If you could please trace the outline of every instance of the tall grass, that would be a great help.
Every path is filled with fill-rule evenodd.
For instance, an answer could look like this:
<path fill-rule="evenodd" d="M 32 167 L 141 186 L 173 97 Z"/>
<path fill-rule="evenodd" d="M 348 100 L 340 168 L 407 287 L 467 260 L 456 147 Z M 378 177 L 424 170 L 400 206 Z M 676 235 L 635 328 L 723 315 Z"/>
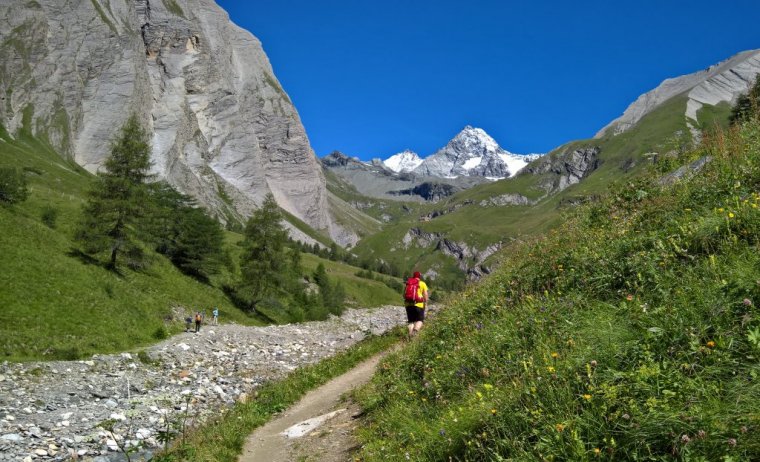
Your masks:
<path fill-rule="evenodd" d="M 702 170 L 670 187 L 659 185 L 657 165 L 649 176 L 631 181 L 601 201 L 585 207 L 545 237 L 508 248 L 510 257 L 501 269 L 481 285 L 467 289 L 407 350 L 386 360 L 372 384 L 359 394 L 370 414 L 362 436 L 361 460 L 684 460 L 705 461 L 760 460 L 760 293 L 760 121 L 756 120 L 709 137 L 697 150 L 680 155 L 680 164 L 708 156 L 712 159 Z"/>

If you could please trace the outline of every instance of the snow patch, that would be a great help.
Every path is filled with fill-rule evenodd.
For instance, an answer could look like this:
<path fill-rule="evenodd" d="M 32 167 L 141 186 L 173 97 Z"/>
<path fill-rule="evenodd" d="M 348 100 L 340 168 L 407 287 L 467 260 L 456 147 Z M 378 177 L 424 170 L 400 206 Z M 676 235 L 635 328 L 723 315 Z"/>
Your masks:
<path fill-rule="evenodd" d="M 482 156 L 478 157 L 475 157 L 467 160 L 462 166 L 463 169 L 468 170 L 469 170 L 478 166 L 479 166 L 483 158 L 482 159 Z"/>

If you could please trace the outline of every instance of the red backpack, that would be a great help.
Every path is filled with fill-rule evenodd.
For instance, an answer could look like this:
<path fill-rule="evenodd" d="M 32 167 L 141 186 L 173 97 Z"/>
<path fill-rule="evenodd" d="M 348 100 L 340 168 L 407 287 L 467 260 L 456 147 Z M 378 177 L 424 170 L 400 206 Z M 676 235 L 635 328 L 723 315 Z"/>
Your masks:
<path fill-rule="evenodd" d="M 419 295 L 419 285 L 420 281 L 418 278 L 410 277 L 406 282 L 404 293 L 404 298 L 405 302 L 414 304 L 419 303 L 424 301 L 423 297 Z"/>

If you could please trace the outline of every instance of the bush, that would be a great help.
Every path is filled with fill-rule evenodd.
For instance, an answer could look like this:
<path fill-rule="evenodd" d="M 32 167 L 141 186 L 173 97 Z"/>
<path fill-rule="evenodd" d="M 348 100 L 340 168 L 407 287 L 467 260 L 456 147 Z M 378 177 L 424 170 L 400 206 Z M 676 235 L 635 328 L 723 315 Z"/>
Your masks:
<path fill-rule="evenodd" d="M 21 202 L 27 199 L 29 193 L 27 188 L 27 184 L 25 176 L 22 172 L 17 169 L 8 167 L 2 167 L 0 170 L 0 201 L 9 204 L 13 204 Z"/>
<path fill-rule="evenodd" d="M 43 207 L 41 214 L 41 221 L 47 226 L 52 229 L 55 229 L 58 216 L 58 210 L 50 206 Z"/>

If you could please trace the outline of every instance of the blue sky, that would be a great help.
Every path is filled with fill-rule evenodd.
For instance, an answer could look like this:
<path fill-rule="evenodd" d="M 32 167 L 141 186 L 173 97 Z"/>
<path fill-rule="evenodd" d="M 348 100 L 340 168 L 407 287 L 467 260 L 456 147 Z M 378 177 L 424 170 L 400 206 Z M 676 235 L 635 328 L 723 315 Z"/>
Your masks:
<path fill-rule="evenodd" d="M 744 50 L 760 48 L 760 1 L 609 1 L 453 1 L 271 0 L 245 1 L 217 0 L 234 22 L 259 37 L 278 78 L 296 106 L 316 154 L 320 157 L 336 150 L 365 159 L 389 156 L 408 147 L 424 156 L 435 152 L 467 124 L 483 128 L 504 148 L 515 153 L 544 152 L 573 139 L 587 138 L 622 113 L 629 103 L 667 78 L 698 71 Z"/>

